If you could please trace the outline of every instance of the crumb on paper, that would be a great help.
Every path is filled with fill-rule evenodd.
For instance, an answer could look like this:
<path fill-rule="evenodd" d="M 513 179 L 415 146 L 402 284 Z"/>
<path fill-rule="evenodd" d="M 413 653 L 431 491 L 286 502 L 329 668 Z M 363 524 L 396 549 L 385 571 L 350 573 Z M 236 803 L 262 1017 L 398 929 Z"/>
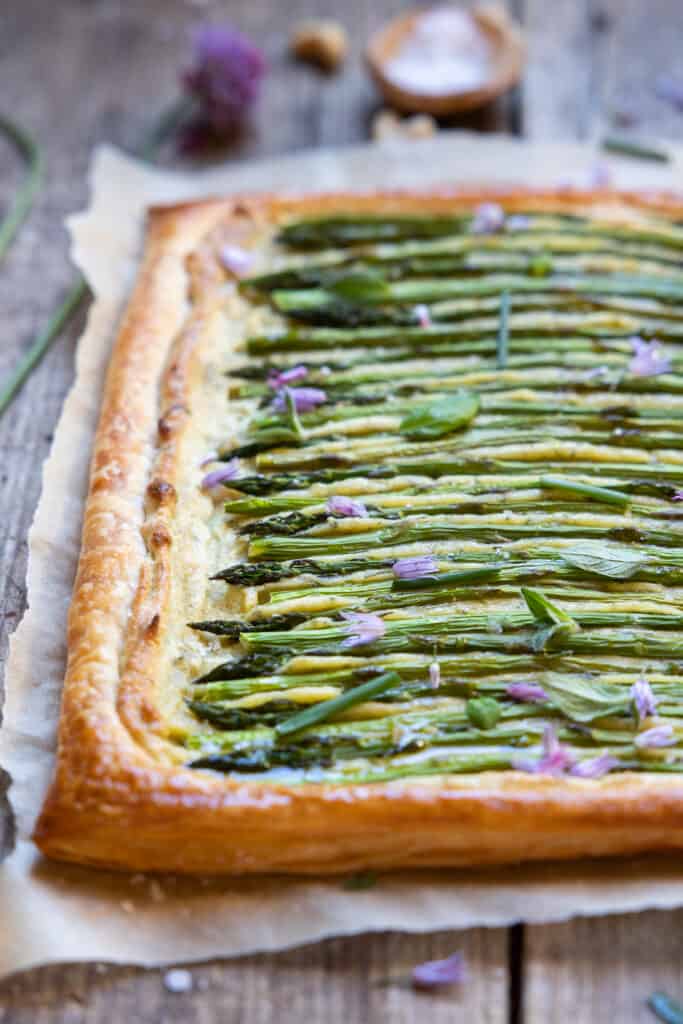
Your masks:
<path fill-rule="evenodd" d="M 290 38 L 290 51 L 295 58 L 301 61 L 313 64 L 327 71 L 335 71 L 345 60 L 348 50 L 348 39 L 346 31 L 343 26 L 333 20 L 307 20 L 296 27 Z"/>
<path fill-rule="evenodd" d="M 120 902 L 121 909 L 126 913 L 131 915 L 135 910 L 135 906 L 133 902 L 129 900 L 124 900 Z"/>
<path fill-rule="evenodd" d="M 163 982 L 165 989 L 169 992 L 176 994 L 186 993 L 192 991 L 193 987 L 193 978 L 190 970 L 179 968 L 174 968 L 165 972 L 163 976 Z"/>

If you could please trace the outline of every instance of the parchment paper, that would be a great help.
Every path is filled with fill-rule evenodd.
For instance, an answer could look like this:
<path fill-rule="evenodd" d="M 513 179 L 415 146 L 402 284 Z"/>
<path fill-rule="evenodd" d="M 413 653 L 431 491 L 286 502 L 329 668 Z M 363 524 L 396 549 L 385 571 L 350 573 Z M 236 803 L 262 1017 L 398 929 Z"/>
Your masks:
<path fill-rule="evenodd" d="M 52 770 L 55 733 L 64 665 L 65 619 L 76 562 L 89 452 L 99 406 L 101 386 L 118 317 L 136 269 L 145 206 L 214 193 L 260 189 L 301 190 L 464 183 L 589 184 L 596 157 L 590 149 L 574 145 L 531 145 L 501 138 L 457 134 L 419 142 L 388 143 L 290 156 L 252 164 L 230 164 L 211 172 L 177 175 L 149 169 L 107 147 L 97 151 L 93 162 L 91 207 L 71 220 L 74 260 L 90 282 L 95 298 L 78 352 L 76 381 L 66 401 L 43 477 L 43 492 L 29 537 L 28 610 L 13 638 L 7 671 L 5 722 L 0 737 L 0 763 L 12 775 L 11 799 L 16 820 L 16 846 L 0 869 L 0 974 L 45 962 L 96 960 L 154 965 L 287 947 L 330 935 L 389 929 L 416 931 L 563 919 L 576 914 L 598 914 L 683 904 L 683 867 L 680 858 L 533 866 L 486 872 L 459 871 L 384 876 L 369 890 L 350 892 L 337 880 L 260 879 L 235 881 L 128 876 L 51 864 L 38 857 L 28 838 Z M 682 186 L 683 149 L 669 167 L 613 158 L 609 162 L 617 186 Z"/>

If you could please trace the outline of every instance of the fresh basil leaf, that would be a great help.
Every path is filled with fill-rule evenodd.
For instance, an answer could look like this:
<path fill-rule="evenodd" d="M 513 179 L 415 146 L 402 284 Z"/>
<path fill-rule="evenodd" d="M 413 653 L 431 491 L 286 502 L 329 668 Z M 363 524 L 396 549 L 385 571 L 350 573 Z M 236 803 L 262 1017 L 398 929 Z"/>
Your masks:
<path fill-rule="evenodd" d="M 573 544 L 561 552 L 561 559 L 570 566 L 598 575 L 614 579 L 628 579 L 647 564 L 641 552 L 632 547 L 615 543 L 603 542 L 596 540 L 585 540 Z"/>
<path fill-rule="evenodd" d="M 461 390 L 446 398 L 440 399 L 411 410 L 401 421 L 399 429 L 401 434 L 409 439 L 420 440 L 429 440 L 441 437 L 466 426 L 477 414 L 480 403 L 478 394 L 465 390 Z"/>
<path fill-rule="evenodd" d="M 502 711 L 501 704 L 494 698 L 482 697 L 468 700 L 466 704 L 466 714 L 471 724 L 475 727 L 482 730 L 487 730 L 495 727 L 501 717 Z"/>
<path fill-rule="evenodd" d="M 530 613 L 542 624 L 559 626 L 572 633 L 577 631 L 580 627 L 571 616 L 548 599 L 540 591 L 522 586 L 521 591 Z"/>
<path fill-rule="evenodd" d="M 381 302 L 390 296 L 390 288 L 386 281 L 380 274 L 370 271 L 357 271 L 347 273 L 340 276 L 329 285 L 329 291 L 346 300 L 359 303 L 370 302 Z"/>
<path fill-rule="evenodd" d="M 542 678 L 541 685 L 555 706 L 572 721 L 582 723 L 589 722 L 597 718 L 627 713 L 631 706 L 630 689 L 579 677 L 560 677 L 548 674 Z"/>

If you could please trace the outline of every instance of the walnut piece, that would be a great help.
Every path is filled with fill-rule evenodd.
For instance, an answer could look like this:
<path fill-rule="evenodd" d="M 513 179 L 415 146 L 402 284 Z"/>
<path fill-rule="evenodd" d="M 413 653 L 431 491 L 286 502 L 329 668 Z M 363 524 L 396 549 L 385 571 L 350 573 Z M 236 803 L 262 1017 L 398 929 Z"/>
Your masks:
<path fill-rule="evenodd" d="M 294 31 L 290 39 L 290 51 L 299 60 L 314 64 L 328 71 L 334 71 L 339 67 L 346 57 L 348 49 L 348 39 L 346 31 L 339 23 L 331 20 L 310 20 L 300 24 Z"/>

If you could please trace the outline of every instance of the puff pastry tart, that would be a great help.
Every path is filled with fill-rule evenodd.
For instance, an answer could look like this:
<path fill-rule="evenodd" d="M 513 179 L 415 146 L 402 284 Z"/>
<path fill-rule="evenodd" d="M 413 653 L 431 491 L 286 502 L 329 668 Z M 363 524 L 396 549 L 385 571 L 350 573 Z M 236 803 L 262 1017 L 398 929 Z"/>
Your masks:
<path fill-rule="evenodd" d="M 362 868 L 473 865 L 683 848 L 683 250 L 683 204 L 668 195 L 513 191 L 219 200 L 152 211 L 141 271 L 113 353 L 93 455 L 80 561 L 73 599 L 56 775 L 34 835 L 40 850 L 55 858 L 116 868 L 186 872 L 346 872 Z"/>

